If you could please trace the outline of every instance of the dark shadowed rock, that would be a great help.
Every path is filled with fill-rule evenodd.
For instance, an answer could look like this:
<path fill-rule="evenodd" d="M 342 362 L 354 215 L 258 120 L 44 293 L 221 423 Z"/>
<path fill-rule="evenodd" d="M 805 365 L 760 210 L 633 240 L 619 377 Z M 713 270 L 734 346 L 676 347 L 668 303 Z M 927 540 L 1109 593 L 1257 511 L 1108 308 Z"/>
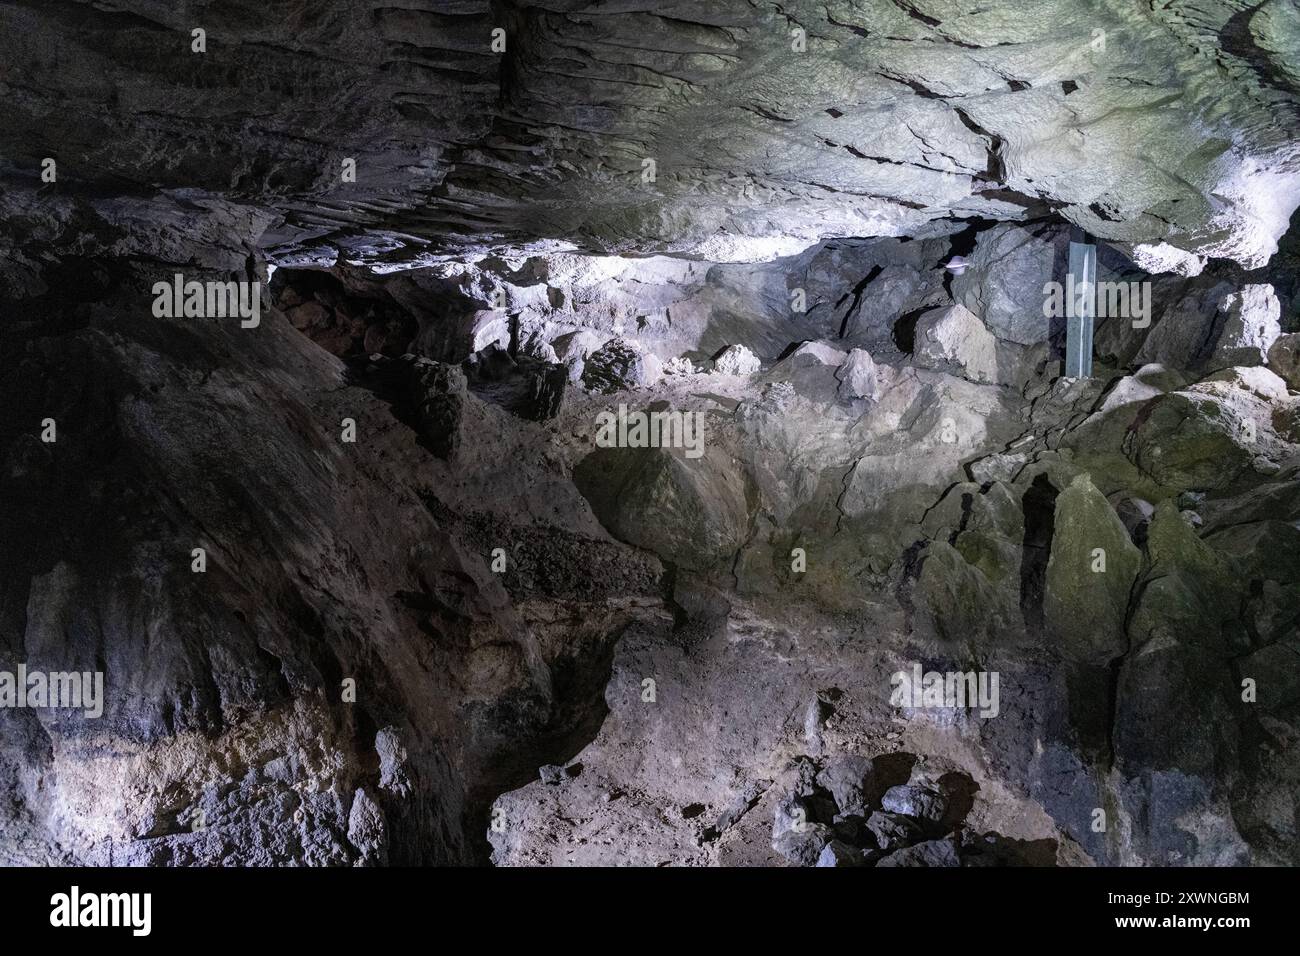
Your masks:
<path fill-rule="evenodd" d="M 1269 348 L 1267 360 L 1269 368 L 1284 379 L 1289 389 L 1300 392 L 1300 333 L 1293 332 L 1278 336 Z"/>
<path fill-rule="evenodd" d="M 887 812 L 912 818 L 929 825 L 936 825 L 944 818 L 947 807 L 947 799 L 941 792 L 925 787 L 910 784 L 891 788 L 882 795 L 881 808 Z"/>
<path fill-rule="evenodd" d="M 877 798 L 872 762 L 868 758 L 857 756 L 842 756 L 831 759 L 817 777 L 817 784 L 831 793 L 840 814 L 865 816 L 870 810 L 869 802 Z"/>
<path fill-rule="evenodd" d="M 851 867 L 867 865 L 867 860 L 863 850 L 845 843 L 839 840 L 833 840 L 822 849 L 815 866 L 820 867 Z"/>
<path fill-rule="evenodd" d="M 924 831 L 920 822 L 911 817 L 889 812 L 875 811 L 867 818 L 866 827 L 882 850 L 891 850 L 914 843 L 921 839 Z"/>
<path fill-rule="evenodd" d="M 893 852 L 879 860 L 875 865 L 879 867 L 952 867 L 961 866 L 961 861 L 951 839 L 940 839 L 919 843 Z"/>

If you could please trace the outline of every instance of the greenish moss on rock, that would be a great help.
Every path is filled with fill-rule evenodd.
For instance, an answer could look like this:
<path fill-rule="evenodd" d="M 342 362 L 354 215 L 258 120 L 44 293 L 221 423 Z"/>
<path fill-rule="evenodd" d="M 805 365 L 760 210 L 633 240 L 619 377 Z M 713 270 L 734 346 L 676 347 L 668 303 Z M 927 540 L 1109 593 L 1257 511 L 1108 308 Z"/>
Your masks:
<path fill-rule="evenodd" d="M 1063 657 L 1077 662 L 1106 663 L 1126 650 L 1125 621 L 1132 587 L 1141 566 L 1141 555 L 1112 506 L 1085 475 L 1080 475 L 1059 496 L 1056 503 L 1054 537 L 1046 574 L 1044 620 L 1049 638 Z"/>

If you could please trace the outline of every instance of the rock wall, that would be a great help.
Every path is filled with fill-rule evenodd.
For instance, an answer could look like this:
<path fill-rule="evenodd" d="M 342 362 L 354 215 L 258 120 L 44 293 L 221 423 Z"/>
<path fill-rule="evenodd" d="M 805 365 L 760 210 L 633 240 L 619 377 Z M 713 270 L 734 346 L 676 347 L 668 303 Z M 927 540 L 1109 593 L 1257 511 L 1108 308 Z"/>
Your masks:
<path fill-rule="evenodd" d="M 9 110 L 0 151 L 0 669 L 102 674 L 102 712 L 0 705 L 0 862 L 114 864 L 1165 865 L 1298 864 L 1300 566 L 1300 322 L 1293 213 L 1300 199 L 1295 56 L 1300 27 L 1290 4 L 1073 2 L 659 3 L 496 2 L 208 4 L 189 14 L 146 0 L 106 6 L 63 0 L 0 8 L 0 82 Z M 1102 239 L 1094 378 L 1061 377 L 1064 317 L 1050 307 L 1073 226 Z M 181 279 L 252 289 L 256 316 L 161 309 L 154 286 Z"/>

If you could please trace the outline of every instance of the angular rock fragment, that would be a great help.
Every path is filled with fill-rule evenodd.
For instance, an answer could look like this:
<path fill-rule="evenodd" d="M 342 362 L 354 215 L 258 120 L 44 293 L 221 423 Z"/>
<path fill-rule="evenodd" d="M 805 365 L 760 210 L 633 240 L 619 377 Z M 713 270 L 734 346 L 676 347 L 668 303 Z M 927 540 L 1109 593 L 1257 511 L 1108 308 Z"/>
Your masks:
<path fill-rule="evenodd" d="M 1300 391 L 1300 333 L 1286 333 L 1278 336 L 1269 348 L 1267 362 L 1269 368 L 1282 378 L 1291 391 Z"/>
<path fill-rule="evenodd" d="M 1067 230 L 1056 225 L 1034 233 L 1000 223 L 979 235 L 967 269 L 952 281 L 953 298 L 975 316 L 992 336 L 1019 345 L 1029 345 L 1048 339 L 1050 322 L 1043 309 L 1048 284 L 1062 279 L 1063 271 L 1060 267 L 1068 240 Z M 971 347 L 972 354 L 983 356 L 986 346 Z"/>
<path fill-rule="evenodd" d="M 1224 297 L 1219 306 L 1223 324 L 1211 362 L 1213 367 L 1252 366 L 1261 365 L 1268 361 L 1269 351 L 1280 335 L 1280 304 L 1271 284 L 1251 284 Z"/>
<path fill-rule="evenodd" d="M 348 820 L 348 840 L 360 853 L 359 865 L 386 866 L 388 854 L 386 824 L 382 811 L 364 788 L 359 788 L 355 793 Z"/>
<path fill-rule="evenodd" d="M 831 840 L 822 850 L 816 862 L 816 867 L 850 867 L 866 865 L 866 856 L 862 850 L 838 840 Z"/>
<path fill-rule="evenodd" d="M 807 341 L 801 343 L 781 359 L 781 364 L 789 366 L 798 367 L 813 364 L 823 365 L 838 368 L 844 364 L 848 357 L 845 352 L 828 343 L 820 341 Z"/>
<path fill-rule="evenodd" d="M 886 812 L 915 819 L 930 826 L 938 825 L 944 818 L 948 805 L 946 797 L 938 791 L 926 787 L 911 784 L 892 787 L 883 794 L 880 807 Z"/>
<path fill-rule="evenodd" d="M 997 338 L 976 316 L 961 305 L 931 310 L 917 320 L 915 354 L 918 364 L 933 368 L 950 369 L 972 381 L 984 383 L 998 381 Z"/>
<path fill-rule="evenodd" d="M 839 815 L 864 815 L 869 812 L 869 803 L 874 797 L 875 785 L 872 761 L 866 757 L 848 755 L 832 758 L 816 777 L 817 784 L 829 792 L 834 799 Z"/>
<path fill-rule="evenodd" d="M 894 851 L 874 864 L 879 867 L 956 867 L 962 865 L 952 839 L 938 839 L 920 843 Z"/>
<path fill-rule="evenodd" d="M 855 348 L 850 351 L 847 358 L 838 368 L 836 376 L 840 383 L 839 394 L 849 400 L 864 399 L 873 400 L 878 396 L 879 384 L 876 365 L 871 356 L 866 350 Z"/>
<path fill-rule="evenodd" d="M 657 382 L 663 373 L 657 357 L 642 351 L 633 343 L 625 339 L 615 338 L 588 354 L 583 365 L 582 378 L 583 385 L 592 391 L 609 393 L 645 387 Z"/>
<path fill-rule="evenodd" d="M 729 345 L 714 358 L 714 371 L 729 375 L 751 375 L 761 370 L 761 361 L 744 345 Z"/>
<path fill-rule="evenodd" d="M 1051 553 L 1047 568 L 1043 608 L 1048 636 L 1057 652 L 1069 660 L 1104 664 L 1127 648 L 1125 626 L 1133 585 L 1141 565 L 1141 555 L 1118 516 L 1086 475 L 1077 476 L 1057 497 Z"/>
<path fill-rule="evenodd" d="M 866 822 L 866 827 L 880 848 L 888 851 L 912 844 L 922 839 L 924 832 L 922 824 L 917 820 L 908 816 L 884 811 L 876 811 L 871 813 Z"/>
<path fill-rule="evenodd" d="M 807 867 L 817 866 L 824 850 L 832 840 L 832 831 L 826 826 L 819 823 L 809 823 L 799 830 L 788 830 L 773 839 L 773 849 L 792 864 Z"/>

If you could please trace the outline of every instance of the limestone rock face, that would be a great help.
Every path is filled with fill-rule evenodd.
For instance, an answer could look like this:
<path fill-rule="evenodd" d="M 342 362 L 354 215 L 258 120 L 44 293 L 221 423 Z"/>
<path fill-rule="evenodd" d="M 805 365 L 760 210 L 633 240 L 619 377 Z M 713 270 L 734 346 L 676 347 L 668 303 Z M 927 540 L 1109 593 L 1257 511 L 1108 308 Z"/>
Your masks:
<path fill-rule="evenodd" d="M 485 0 L 373 10 L 338 0 L 317 4 L 309 18 L 277 6 L 208 23 L 206 52 L 194 53 L 187 16 L 144 0 L 129 0 L 115 13 L 53 7 L 7 9 L 0 56 L 28 78 L 0 142 L 12 168 L 38 172 L 54 141 L 60 148 L 59 181 L 242 194 L 283 221 L 269 238 L 287 251 L 342 247 L 353 257 L 385 257 L 449 235 L 461 249 L 488 250 L 490 234 L 522 243 L 567 239 L 592 252 L 688 252 L 713 261 L 751 261 L 791 254 L 824 238 L 917 234 L 939 219 L 975 217 L 1016 223 L 1049 208 L 1163 271 L 1219 256 L 1257 267 L 1272 253 L 1300 196 L 1294 111 L 1277 104 L 1294 95 L 1294 36 L 1279 2 L 1242 14 L 1238 4 L 1177 1 L 1148 9 L 1115 2 L 1038 4 L 1030 18 L 1016 3 L 1000 2 L 969 11 L 931 4 L 925 13 L 893 4 L 833 5 L 797 0 L 777 11 L 730 0 L 592 12 L 569 0 L 496 9 Z M 974 278 L 959 298 L 998 333 L 1023 344 L 1039 337 L 1033 310 L 1012 314 L 1032 284 L 1040 260 L 1015 233 L 1004 233 L 971 258 L 1005 271 L 998 284 Z M 492 28 L 505 23 L 505 50 L 492 50 Z M 427 51 L 419 64 L 403 56 L 411 46 Z M 112 99 L 114 87 L 136 90 L 138 97 Z M 1214 58 L 1200 50 L 1226 36 Z"/>

